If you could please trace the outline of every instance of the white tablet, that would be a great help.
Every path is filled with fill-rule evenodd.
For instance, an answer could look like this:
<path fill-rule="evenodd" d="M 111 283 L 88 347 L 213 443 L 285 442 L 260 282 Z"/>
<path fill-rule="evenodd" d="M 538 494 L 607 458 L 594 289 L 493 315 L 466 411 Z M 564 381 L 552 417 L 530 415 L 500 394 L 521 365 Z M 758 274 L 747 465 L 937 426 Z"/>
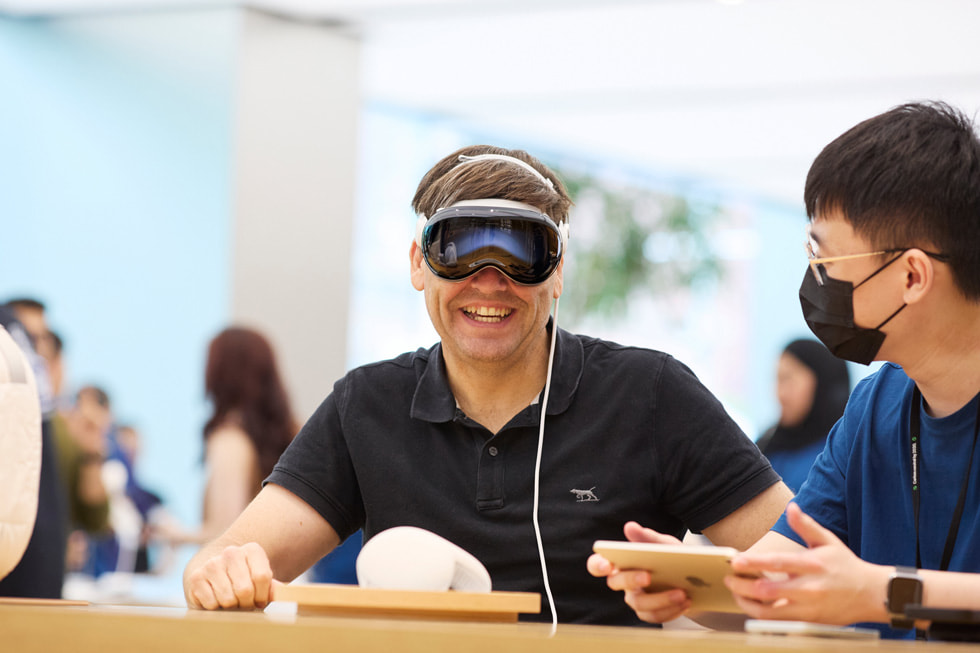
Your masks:
<path fill-rule="evenodd" d="M 856 639 L 877 639 L 881 636 L 877 629 L 846 626 L 838 626 L 807 622 L 795 621 L 759 620 L 748 619 L 745 623 L 744 628 L 746 632 L 773 635 L 805 635 L 821 637 Z"/>
<path fill-rule="evenodd" d="M 699 611 L 742 612 L 722 579 L 731 573 L 730 561 L 739 551 L 730 547 L 691 545 L 670 545 L 619 541 L 597 540 L 592 548 L 621 570 L 648 570 L 653 578 L 649 589 L 656 591 L 677 588 L 684 589 L 692 602 L 692 608 Z"/>

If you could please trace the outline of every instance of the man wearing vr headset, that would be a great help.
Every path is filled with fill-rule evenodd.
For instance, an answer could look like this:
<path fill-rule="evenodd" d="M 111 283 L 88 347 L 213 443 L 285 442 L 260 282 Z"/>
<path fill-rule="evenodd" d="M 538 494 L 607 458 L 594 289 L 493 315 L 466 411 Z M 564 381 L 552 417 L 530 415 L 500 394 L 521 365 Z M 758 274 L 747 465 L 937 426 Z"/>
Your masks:
<path fill-rule="evenodd" d="M 624 524 L 636 519 L 679 537 L 688 529 L 705 532 L 714 542 L 744 548 L 763 535 L 778 517 L 791 495 L 760 453 L 688 369 L 666 354 L 575 335 L 556 327 L 550 310 L 561 294 L 570 200 L 559 178 L 524 151 L 473 145 L 443 158 L 424 176 L 412 204 L 419 218 L 409 257 L 412 286 L 422 292 L 439 344 L 352 371 L 340 380 L 282 457 L 259 495 L 230 529 L 191 560 L 185 572 L 185 593 L 189 606 L 209 609 L 262 607 L 274 597 L 274 582 L 292 579 L 360 527 L 368 538 L 390 527 L 409 525 L 431 530 L 475 555 L 489 570 L 495 590 L 553 593 L 558 619 L 564 622 L 640 624 L 633 612 L 584 566 L 594 539 L 622 539 Z M 544 606 L 539 619 L 552 617 Z"/>

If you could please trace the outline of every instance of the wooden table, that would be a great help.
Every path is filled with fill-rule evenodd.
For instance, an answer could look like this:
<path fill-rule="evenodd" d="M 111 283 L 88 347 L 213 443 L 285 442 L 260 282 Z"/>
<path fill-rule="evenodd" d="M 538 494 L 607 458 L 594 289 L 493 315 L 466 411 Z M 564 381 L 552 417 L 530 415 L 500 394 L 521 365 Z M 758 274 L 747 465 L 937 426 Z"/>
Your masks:
<path fill-rule="evenodd" d="M 812 638 L 616 627 L 561 625 L 551 638 L 549 625 L 522 623 L 497 624 L 340 617 L 250 612 L 208 612 L 171 608 L 99 605 L 81 606 L 1 605 L 0 610 L 0 650 L 5 653 L 52 652 L 103 653 L 116 651 L 181 653 L 193 651 L 226 652 L 340 652 L 499 653 L 547 652 L 574 653 L 665 652 L 708 653 L 749 652 L 758 653 L 803 652 L 950 653 L 978 650 L 975 646 L 954 643 L 839 640 Z"/>

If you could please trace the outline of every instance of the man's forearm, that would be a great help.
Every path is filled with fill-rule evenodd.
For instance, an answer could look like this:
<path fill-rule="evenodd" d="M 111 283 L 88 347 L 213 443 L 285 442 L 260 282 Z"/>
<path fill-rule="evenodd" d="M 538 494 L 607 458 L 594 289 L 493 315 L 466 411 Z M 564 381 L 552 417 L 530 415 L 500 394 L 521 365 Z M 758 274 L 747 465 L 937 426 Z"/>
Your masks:
<path fill-rule="evenodd" d="M 976 610 L 980 610 L 980 574 L 956 572 L 944 572 L 932 570 L 920 570 L 919 574 L 923 579 L 923 605 L 938 608 L 954 608 Z"/>

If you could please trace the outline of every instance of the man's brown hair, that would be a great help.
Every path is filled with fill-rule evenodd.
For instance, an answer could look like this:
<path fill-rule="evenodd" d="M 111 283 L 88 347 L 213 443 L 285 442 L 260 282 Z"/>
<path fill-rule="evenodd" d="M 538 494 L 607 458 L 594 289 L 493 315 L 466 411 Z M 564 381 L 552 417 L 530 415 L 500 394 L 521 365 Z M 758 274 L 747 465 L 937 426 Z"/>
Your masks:
<path fill-rule="evenodd" d="M 521 202 L 534 206 L 552 218 L 556 223 L 567 222 L 569 209 L 572 203 L 562 182 L 549 168 L 523 150 L 515 150 L 485 145 L 474 145 L 462 148 L 443 158 L 428 171 L 421 181 L 412 202 L 416 214 L 431 216 L 438 210 L 449 206 L 459 201 L 494 198 Z M 477 156 L 482 154 L 495 154 L 509 156 L 525 162 L 551 181 L 552 187 L 545 184 L 535 175 L 518 164 L 497 158 L 470 162 L 461 161 L 460 156 Z"/>

